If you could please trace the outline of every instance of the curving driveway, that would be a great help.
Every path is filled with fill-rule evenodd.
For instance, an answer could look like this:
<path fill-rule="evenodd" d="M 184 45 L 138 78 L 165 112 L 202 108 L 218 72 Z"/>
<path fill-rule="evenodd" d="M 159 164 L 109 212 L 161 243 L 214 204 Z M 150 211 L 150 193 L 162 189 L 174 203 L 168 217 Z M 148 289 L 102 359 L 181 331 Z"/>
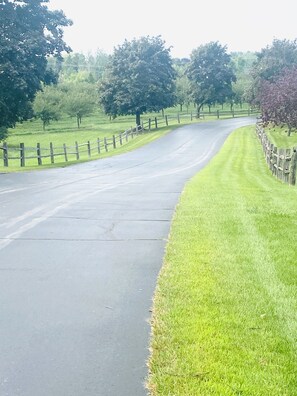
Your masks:
<path fill-rule="evenodd" d="M 0 175 L 0 396 L 144 396 L 146 392 L 143 385 L 147 374 L 146 363 L 148 355 L 150 309 L 157 276 L 160 269 L 174 209 L 186 182 L 210 160 L 219 149 L 230 132 L 240 126 L 255 123 L 253 118 L 245 118 L 206 123 L 182 127 L 154 142 L 135 151 L 114 157 L 61 169 Z"/>

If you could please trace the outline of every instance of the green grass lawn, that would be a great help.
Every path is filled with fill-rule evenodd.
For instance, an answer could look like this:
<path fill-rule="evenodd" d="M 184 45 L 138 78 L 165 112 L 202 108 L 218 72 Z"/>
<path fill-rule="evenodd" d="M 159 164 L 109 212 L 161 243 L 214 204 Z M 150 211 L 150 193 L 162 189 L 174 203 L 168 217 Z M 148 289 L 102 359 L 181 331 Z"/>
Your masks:
<path fill-rule="evenodd" d="M 270 173 L 263 158 L 263 153 L 254 131 L 254 127 L 244 127 L 231 135 L 220 152 L 207 167 L 193 178 L 186 187 L 176 211 L 167 248 L 163 267 L 159 278 L 154 301 L 153 312 L 149 386 L 152 395 L 173 396 L 239 395 L 254 396 L 297 396 L 297 265 L 296 258 L 297 236 L 297 189 L 277 181 Z"/>
<path fill-rule="evenodd" d="M 271 142 L 272 143 L 279 148 L 287 148 L 296 147 L 297 145 L 297 132 L 293 131 L 289 137 L 287 134 L 287 129 L 286 127 L 280 128 L 282 127 L 266 127 L 265 130 Z"/>

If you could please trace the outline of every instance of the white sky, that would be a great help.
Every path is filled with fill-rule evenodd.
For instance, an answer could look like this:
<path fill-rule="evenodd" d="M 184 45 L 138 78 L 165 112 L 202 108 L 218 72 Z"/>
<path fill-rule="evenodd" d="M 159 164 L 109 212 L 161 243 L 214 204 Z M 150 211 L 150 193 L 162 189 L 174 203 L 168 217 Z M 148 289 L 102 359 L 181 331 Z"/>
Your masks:
<path fill-rule="evenodd" d="M 292 40 L 297 38 L 297 0 L 249 0 L 245 1 L 235 0 L 181 0 L 174 2 L 174 0 L 98 0 L 50 0 L 49 8 L 62 9 L 68 18 L 73 19 L 73 26 L 66 28 L 64 36 L 65 40 L 72 48 L 74 52 L 81 52 L 85 53 L 99 49 L 111 54 L 115 46 L 122 44 L 125 39 L 129 40 L 148 35 L 152 36 L 161 35 L 166 42 L 166 47 L 173 46 L 171 53 L 173 57 L 189 57 L 192 50 L 202 44 L 212 41 L 218 41 L 223 45 L 227 45 L 228 51 L 257 51 L 270 44 L 274 38 Z"/>

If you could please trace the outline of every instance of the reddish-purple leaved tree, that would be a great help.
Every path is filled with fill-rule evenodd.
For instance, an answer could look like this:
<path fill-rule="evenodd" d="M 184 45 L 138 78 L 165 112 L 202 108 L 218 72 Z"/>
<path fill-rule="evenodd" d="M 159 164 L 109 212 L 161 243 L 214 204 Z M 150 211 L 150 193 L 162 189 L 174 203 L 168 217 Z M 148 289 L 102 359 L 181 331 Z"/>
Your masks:
<path fill-rule="evenodd" d="M 264 124 L 272 123 L 275 125 L 286 125 L 288 128 L 288 136 L 290 136 L 292 129 L 297 129 L 297 68 L 287 69 L 276 79 L 275 82 L 263 81 L 261 86 L 260 95 L 260 103 L 262 112 L 262 116 Z"/>

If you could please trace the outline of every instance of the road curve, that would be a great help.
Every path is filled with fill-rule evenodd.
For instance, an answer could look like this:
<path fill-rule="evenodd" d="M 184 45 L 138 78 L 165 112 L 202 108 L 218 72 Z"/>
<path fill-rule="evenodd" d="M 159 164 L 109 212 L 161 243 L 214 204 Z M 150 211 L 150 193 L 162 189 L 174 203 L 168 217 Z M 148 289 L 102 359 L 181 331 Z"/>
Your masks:
<path fill-rule="evenodd" d="M 218 151 L 230 132 L 238 127 L 254 123 L 254 119 L 244 118 L 184 126 L 148 145 L 127 154 L 60 169 L 0 175 L 0 396 L 142 396 L 146 394 L 144 387 L 148 354 L 150 309 L 157 276 L 160 269 L 173 212 L 186 181 L 204 166 Z"/>

